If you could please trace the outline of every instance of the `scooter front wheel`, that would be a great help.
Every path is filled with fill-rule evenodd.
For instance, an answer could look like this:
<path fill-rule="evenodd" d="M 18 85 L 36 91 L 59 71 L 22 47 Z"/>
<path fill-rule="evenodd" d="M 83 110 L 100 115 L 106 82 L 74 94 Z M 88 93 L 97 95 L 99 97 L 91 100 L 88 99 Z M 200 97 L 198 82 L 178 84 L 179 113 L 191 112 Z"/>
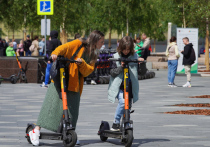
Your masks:
<path fill-rule="evenodd" d="M 18 78 L 14 75 L 10 77 L 10 81 L 12 84 L 16 84 L 18 79 L 16 79 Z"/>
<path fill-rule="evenodd" d="M 132 146 L 133 138 L 133 130 L 128 130 L 127 129 L 126 134 L 125 147 L 131 147 Z"/>
<path fill-rule="evenodd" d="M 74 147 L 76 145 L 77 139 L 77 135 L 75 131 L 73 130 L 69 130 L 67 133 L 67 140 L 64 140 L 63 143 L 65 147 Z"/>

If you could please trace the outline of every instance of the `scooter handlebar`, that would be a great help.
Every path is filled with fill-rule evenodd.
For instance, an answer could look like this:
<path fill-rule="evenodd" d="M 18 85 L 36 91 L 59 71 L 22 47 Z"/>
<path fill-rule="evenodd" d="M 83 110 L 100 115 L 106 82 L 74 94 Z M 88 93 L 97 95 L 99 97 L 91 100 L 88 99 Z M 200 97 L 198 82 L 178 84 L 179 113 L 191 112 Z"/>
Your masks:
<path fill-rule="evenodd" d="M 109 61 L 116 61 L 129 62 L 140 63 L 144 63 L 146 61 L 138 61 L 138 59 L 133 60 L 126 58 L 117 58 L 119 59 L 113 58 L 109 58 Z"/>
<path fill-rule="evenodd" d="M 70 59 L 66 58 L 62 56 L 58 56 L 56 60 L 59 61 L 67 61 L 71 63 L 82 63 L 82 62 Z M 53 61 L 51 55 L 49 59 L 52 64 Z"/>

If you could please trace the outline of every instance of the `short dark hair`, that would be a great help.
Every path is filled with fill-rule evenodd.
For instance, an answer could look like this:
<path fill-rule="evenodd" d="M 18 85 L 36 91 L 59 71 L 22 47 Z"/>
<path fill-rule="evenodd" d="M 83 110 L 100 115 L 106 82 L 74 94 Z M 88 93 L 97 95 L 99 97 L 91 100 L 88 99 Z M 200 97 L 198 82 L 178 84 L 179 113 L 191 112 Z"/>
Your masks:
<path fill-rule="evenodd" d="M 141 38 L 139 37 L 137 37 L 136 40 L 141 40 Z"/>
<path fill-rule="evenodd" d="M 39 38 L 38 36 L 35 36 L 33 40 L 35 40 Z"/>
<path fill-rule="evenodd" d="M 187 37 L 182 38 L 185 39 L 189 42 L 189 38 Z"/>
<path fill-rule="evenodd" d="M 134 55 L 134 47 L 133 40 L 130 36 L 126 36 L 124 37 L 119 41 L 119 45 L 117 49 L 118 54 L 121 55 L 122 51 L 126 49 L 128 47 L 130 50 L 130 54 L 133 55 Z"/>
<path fill-rule="evenodd" d="M 175 42 L 176 41 L 176 37 L 174 36 L 172 36 L 170 40 L 170 44 L 171 42 Z"/>
<path fill-rule="evenodd" d="M 74 39 L 80 38 L 82 36 L 78 33 L 76 33 L 74 37 Z"/>

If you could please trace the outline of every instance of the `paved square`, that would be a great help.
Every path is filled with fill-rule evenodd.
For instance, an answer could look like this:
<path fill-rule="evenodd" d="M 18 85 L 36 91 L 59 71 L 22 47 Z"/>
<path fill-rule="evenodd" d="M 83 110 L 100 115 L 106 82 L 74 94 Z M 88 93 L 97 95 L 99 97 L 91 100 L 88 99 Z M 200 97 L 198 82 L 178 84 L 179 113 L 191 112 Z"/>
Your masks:
<path fill-rule="evenodd" d="M 192 77 L 192 88 L 181 88 L 183 87 L 171 88 L 167 88 L 167 71 L 156 71 L 156 78 L 152 79 L 139 81 L 140 85 L 139 101 L 133 105 L 134 112 L 131 116 L 131 118 L 134 122 L 134 138 L 133 147 L 199 147 L 210 146 L 210 116 L 188 115 L 178 115 L 164 114 L 160 112 L 181 110 L 204 109 L 202 108 L 180 107 L 168 106 L 181 103 L 209 103 L 210 99 L 197 99 L 187 98 L 190 96 L 210 94 L 209 90 L 210 86 L 210 78 Z M 39 84 L 9 84 L 3 83 L 0 87 L 0 147 L 28 147 L 33 145 L 27 143 L 25 136 L 25 129 L 28 122 L 36 122 L 47 88 L 40 88 Z M 87 147 L 99 147 L 124 146 L 116 139 L 108 139 L 107 142 L 101 142 L 97 133 L 101 120 L 109 121 L 111 126 L 113 120 L 117 102 L 114 104 L 110 103 L 107 98 L 107 91 L 108 85 L 85 85 L 81 99 L 80 112 L 77 128 L 77 134 L 82 146 Z M 63 146 L 62 141 L 57 141 L 41 140 L 41 146 L 46 147 L 52 146 L 55 147 Z M 175 80 L 176 84 L 180 86 L 186 83 L 186 77 L 182 76 L 177 76 Z M 42 131 L 46 131 L 43 128 Z"/>

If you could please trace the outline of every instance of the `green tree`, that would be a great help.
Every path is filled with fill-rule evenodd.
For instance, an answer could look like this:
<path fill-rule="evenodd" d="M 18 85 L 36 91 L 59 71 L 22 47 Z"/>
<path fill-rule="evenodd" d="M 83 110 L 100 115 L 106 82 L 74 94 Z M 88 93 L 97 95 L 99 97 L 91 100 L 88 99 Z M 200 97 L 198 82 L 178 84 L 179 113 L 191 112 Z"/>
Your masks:
<path fill-rule="evenodd" d="M 3 4 L 2 7 L 5 7 L 4 11 L 2 15 L 4 24 L 5 24 L 5 27 L 9 30 L 13 32 L 13 37 L 12 37 L 14 40 L 14 32 L 19 29 L 21 28 L 21 20 L 20 18 L 21 14 L 17 12 L 21 9 L 16 7 L 17 1 L 18 0 L 9 0 L 7 1 L 5 3 L 5 1 L 1 4 Z"/>

